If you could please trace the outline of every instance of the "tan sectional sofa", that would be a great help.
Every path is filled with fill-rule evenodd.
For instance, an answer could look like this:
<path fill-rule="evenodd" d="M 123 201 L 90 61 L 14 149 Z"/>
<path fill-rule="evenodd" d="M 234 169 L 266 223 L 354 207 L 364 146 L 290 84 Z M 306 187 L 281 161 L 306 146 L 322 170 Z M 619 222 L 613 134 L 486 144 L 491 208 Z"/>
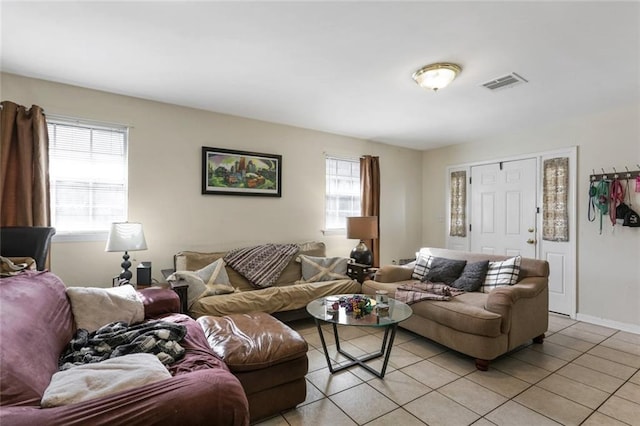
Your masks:
<path fill-rule="evenodd" d="M 207 315 L 220 316 L 242 313 L 257 312 L 263 312 L 271 314 L 280 319 L 287 320 L 305 316 L 305 309 L 307 304 L 314 299 L 334 294 L 361 293 L 361 284 L 351 279 L 346 279 L 308 283 L 300 283 L 302 276 L 301 264 L 296 261 L 296 257 L 301 254 L 318 257 L 326 256 L 324 242 L 306 242 L 298 245 L 300 250 L 289 262 L 273 287 L 258 289 L 245 278 L 229 266 L 225 266 L 231 285 L 240 291 L 234 293 L 203 297 L 193 303 L 189 309 L 189 314 L 195 318 Z M 205 253 L 190 251 L 183 251 L 175 255 L 175 271 L 196 271 L 225 256 L 226 252 Z"/>
<path fill-rule="evenodd" d="M 490 293 L 470 292 L 456 296 L 448 301 L 425 300 L 411 305 L 414 314 L 400 326 L 457 351 L 476 358 L 476 367 L 481 370 L 486 370 L 490 361 L 503 354 L 514 349 L 532 339 L 540 344 L 548 327 L 548 285 L 549 267 L 547 261 L 522 258 L 519 279 L 515 285 L 495 288 Z M 362 286 L 364 294 L 375 294 L 375 290 L 387 290 L 392 298 L 397 286 L 412 282 L 413 263 L 404 266 L 388 265 L 381 268 L 377 273 L 374 280 L 365 281 Z M 484 260 L 497 261 L 508 260 L 507 256 L 490 255 L 434 248 L 423 248 L 419 253 L 448 259 L 465 260 L 470 263 Z"/>

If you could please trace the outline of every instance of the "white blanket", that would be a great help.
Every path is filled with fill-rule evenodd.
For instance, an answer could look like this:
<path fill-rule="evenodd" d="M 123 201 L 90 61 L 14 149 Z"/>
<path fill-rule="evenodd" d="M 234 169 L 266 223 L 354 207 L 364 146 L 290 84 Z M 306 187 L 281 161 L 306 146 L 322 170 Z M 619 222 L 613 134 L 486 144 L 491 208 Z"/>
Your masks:
<path fill-rule="evenodd" d="M 144 320 L 144 306 L 136 291 L 130 284 L 112 288 L 74 287 L 66 288 L 66 293 L 70 300 L 77 328 L 82 328 L 92 332 L 104 325 L 118 321 L 123 321 L 131 325 Z"/>
<path fill-rule="evenodd" d="M 60 406 L 84 401 L 108 395 L 147 384 L 173 377 L 155 355 L 151 354 L 140 353 L 109 359 L 98 363 L 86 364 L 55 373 L 41 400 L 41 407 L 46 408 Z"/>

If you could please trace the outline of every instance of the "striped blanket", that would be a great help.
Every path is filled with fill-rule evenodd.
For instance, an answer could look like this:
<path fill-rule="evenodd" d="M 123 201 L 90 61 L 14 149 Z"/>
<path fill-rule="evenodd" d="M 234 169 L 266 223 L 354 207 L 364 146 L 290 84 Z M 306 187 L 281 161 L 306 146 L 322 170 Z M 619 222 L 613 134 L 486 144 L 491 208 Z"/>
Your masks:
<path fill-rule="evenodd" d="M 227 253 L 224 258 L 225 263 L 243 276 L 258 288 L 264 288 L 272 286 L 275 283 L 290 260 L 298 251 L 298 245 L 294 244 L 266 244 L 258 246 L 236 249 Z"/>
<path fill-rule="evenodd" d="M 432 300 L 447 301 L 460 294 L 464 293 L 464 291 L 447 285 L 443 283 L 438 283 L 416 281 L 402 285 L 396 288 L 394 299 L 408 304 L 412 304 L 424 300 Z"/>

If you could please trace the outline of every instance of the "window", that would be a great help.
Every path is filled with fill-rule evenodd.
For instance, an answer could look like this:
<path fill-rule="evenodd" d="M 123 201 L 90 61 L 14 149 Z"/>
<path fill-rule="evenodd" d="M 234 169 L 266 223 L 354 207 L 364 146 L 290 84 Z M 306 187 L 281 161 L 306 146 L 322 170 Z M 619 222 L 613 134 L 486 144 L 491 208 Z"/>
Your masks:
<path fill-rule="evenodd" d="M 342 159 L 328 156 L 326 159 L 326 184 L 325 217 L 325 231 L 337 231 L 346 229 L 346 216 L 361 216 L 360 189 L 360 166 L 359 159 Z"/>
<path fill-rule="evenodd" d="M 127 220 L 127 140 L 128 132 L 126 127 L 109 125 L 98 125 L 94 123 L 48 118 L 50 173 L 51 213 L 52 224 L 59 235 L 107 233 L 112 222 Z"/>

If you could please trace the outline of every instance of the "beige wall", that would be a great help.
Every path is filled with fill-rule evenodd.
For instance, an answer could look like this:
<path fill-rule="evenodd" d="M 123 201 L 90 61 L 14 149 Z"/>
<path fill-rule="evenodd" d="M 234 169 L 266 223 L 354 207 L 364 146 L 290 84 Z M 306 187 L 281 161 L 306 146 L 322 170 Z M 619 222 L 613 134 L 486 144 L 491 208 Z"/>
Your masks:
<path fill-rule="evenodd" d="M 609 172 L 613 167 L 624 172 L 624 165 L 635 170 L 640 162 L 640 105 L 631 105 L 625 108 L 592 115 L 542 128 L 529 129 L 519 134 L 506 135 L 502 137 L 423 152 L 423 245 L 445 246 L 445 190 L 446 166 L 469 163 L 574 146 L 578 146 L 578 181 L 577 266 L 578 318 L 616 325 L 629 324 L 635 330 L 640 330 L 640 228 L 629 228 L 605 226 L 603 234 L 599 236 L 597 223 L 588 223 L 587 216 L 589 176 L 594 168 L 598 173 L 602 167 Z M 640 211 L 640 194 L 634 194 L 633 202 L 636 211 Z"/>
<path fill-rule="evenodd" d="M 357 157 L 364 154 L 380 156 L 382 181 L 381 194 L 381 259 L 383 263 L 411 255 L 420 246 L 421 226 L 421 155 L 415 151 L 362 140 L 171 105 L 2 73 L 1 90 L 2 99 L 29 106 L 35 104 L 43 107 L 46 113 L 131 125 L 129 144 L 129 220 L 143 222 L 149 250 L 130 253 L 138 261 L 152 261 L 154 278 L 161 280 L 160 269 L 172 267 L 172 255 L 180 250 L 224 250 L 260 242 L 296 242 L 319 240 L 326 242 L 329 256 L 347 256 L 356 242 L 341 236 L 324 236 L 321 231 L 324 225 L 325 153 Z M 200 195 L 201 146 L 207 146 L 279 154 L 283 156 L 283 198 Z M 118 274 L 122 253 L 104 253 L 105 242 L 57 242 L 52 247 L 52 270 L 69 285 L 109 286 L 111 277 Z"/>

